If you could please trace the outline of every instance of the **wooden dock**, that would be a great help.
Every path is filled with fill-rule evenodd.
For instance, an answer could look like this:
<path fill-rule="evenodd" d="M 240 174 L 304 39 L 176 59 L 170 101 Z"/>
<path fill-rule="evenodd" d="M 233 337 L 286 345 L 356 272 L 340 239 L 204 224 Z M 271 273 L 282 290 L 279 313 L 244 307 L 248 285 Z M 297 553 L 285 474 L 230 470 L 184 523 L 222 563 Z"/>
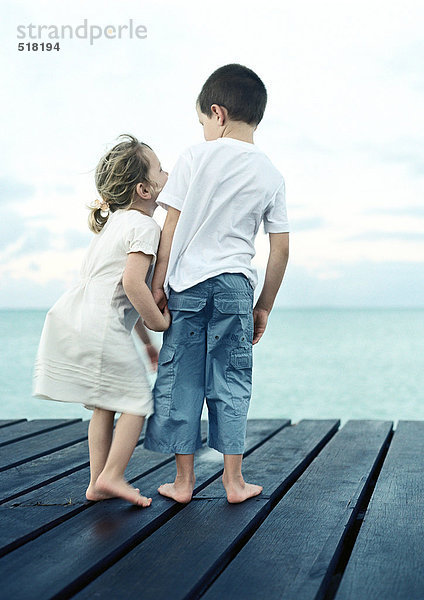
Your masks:
<path fill-rule="evenodd" d="M 303 420 L 293 426 L 289 420 L 249 420 L 244 463 L 245 479 L 264 485 L 263 495 L 239 505 L 229 505 L 220 481 L 222 456 L 205 446 L 196 454 L 196 487 L 192 503 L 182 506 L 157 494 L 157 485 L 173 479 L 175 469 L 173 457 L 143 450 L 142 436 L 127 470 L 128 479 L 154 500 L 150 508 L 139 509 L 117 499 L 94 503 L 86 501 L 84 495 L 89 475 L 87 433 L 88 421 L 71 420 L 0 421 L 0 492 L 1 599 L 9 600 L 85 599 L 202 600 L 375 600 L 424 600 L 424 421 L 400 421 L 395 431 L 389 421 L 362 420 L 348 421 L 341 429 L 339 420 Z"/>

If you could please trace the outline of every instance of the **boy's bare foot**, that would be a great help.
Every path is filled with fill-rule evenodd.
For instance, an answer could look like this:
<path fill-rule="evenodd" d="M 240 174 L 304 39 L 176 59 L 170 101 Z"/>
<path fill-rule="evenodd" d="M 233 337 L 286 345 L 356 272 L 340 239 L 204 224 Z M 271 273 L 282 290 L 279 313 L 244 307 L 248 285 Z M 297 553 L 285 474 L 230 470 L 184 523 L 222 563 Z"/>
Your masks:
<path fill-rule="evenodd" d="M 141 495 L 138 488 L 133 487 L 122 477 L 113 478 L 100 474 L 96 481 L 95 488 L 99 494 L 107 495 L 110 497 L 120 497 L 138 506 L 146 507 L 150 506 L 152 499 Z"/>
<path fill-rule="evenodd" d="M 115 497 L 117 497 L 112 495 L 113 494 L 104 493 L 98 490 L 95 484 L 90 484 L 87 489 L 86 492 L 86 496 L 87 500 L 92 501 L 99 501 L 109 499 Z M 135 488 L 136 491 L 139 492 L 139 488 Z"/>
<path fill-rule="evenodd" d="M 223 477 L 223 484 L 227 494 L 227 499 L 229 503 L 240 503 L 250 498 L 258 495 L 262 492 L 263 488 L 262 486 L 251 484 L 244 482 L 243 478 L 230 481 Z"/>
<path fill-rule="evenodd" d="M 190 502 L 192 497 L 194 487 L 195 479 L 186 480 L 182 480 L 177 477 L 173 483 L 167 483 L 162 485 L 158 488 L 158 492 L 162 495 L 170 498 L 180 503 L 186 503 Z"/>

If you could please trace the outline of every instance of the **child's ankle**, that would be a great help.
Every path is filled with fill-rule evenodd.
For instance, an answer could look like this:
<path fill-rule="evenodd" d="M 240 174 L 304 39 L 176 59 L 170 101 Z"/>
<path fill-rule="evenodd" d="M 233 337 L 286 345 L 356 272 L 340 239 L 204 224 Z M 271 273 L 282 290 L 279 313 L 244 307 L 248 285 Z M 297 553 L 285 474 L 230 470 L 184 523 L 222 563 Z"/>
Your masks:
<path fill-rule="evenodd" d="M 175 480 L 175 482 L 182 483 L 190 483 L 194 484 L 195 482 L 195 476 L 194 472 L 190 473 L 177 474 Z"/>
<path fill-rule="evenodd" d="M 121 469 L 116 468 L 112 467 L 107 467 L 100 473 L 99 477 L 105 477 L 108 479 L 119 479 L 123 478 L 123 474 Z"/>
<path fill-rule="evenodd" d="M 229 474 L 224 470 L 222 477 L 222 478 L 223 483 L 233 483 L 244 484 L 244 479 L 242 473 Z"/>

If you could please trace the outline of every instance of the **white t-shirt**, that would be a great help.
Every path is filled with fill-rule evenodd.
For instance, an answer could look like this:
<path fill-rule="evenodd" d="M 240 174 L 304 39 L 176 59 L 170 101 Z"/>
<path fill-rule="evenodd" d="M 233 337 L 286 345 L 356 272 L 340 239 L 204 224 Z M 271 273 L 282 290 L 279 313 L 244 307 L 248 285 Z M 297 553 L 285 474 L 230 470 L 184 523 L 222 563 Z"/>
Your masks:
<path fill-rule="evenodd" d="M 224 272 L 246 274 L 253 288 L 257 285 L 257 274 L 250 261 L 255 254 L 254 241 L 262 220 L 266 233 L 289 232 L 285 202 L 285 187 L 283 177 L 266 155 L 253 144 L 226 137 L 192 146 L 180 156 L 157 202 L 166 209 L 170 206 L 181 211 L 174 235 L 164 287 L 168 297 L 170 288 L 179 292 Z"/>

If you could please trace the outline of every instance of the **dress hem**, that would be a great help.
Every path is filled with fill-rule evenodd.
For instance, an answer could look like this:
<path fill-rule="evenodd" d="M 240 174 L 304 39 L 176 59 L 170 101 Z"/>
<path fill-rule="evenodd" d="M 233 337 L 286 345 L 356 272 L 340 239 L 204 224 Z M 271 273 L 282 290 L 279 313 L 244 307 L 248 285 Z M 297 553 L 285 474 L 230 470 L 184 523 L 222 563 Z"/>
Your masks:
<path fill-rule="evenodd" d="M 99 403 L 95 403 L 87 404 L 83 401 L 78 400 L 64 399 L 54 398 L 45 394 L 39 393 L 33 393 L 33 397 L 35 398 L 58 402 L 80 404 L 88 410 L 94 410 L 94 408 L 101 408 L 104 410 L 108 410 L 112 412 L 116 412 L 135 415 L 136 416 L 142 416 L 146 418 L 150 417 L 154 412 L 153 408 L 151 411 L 147 410 L 142 413 L 138 411 L 130 410 L 126 408 L 120 407 L 113 407 L 101 405 Z"/>

